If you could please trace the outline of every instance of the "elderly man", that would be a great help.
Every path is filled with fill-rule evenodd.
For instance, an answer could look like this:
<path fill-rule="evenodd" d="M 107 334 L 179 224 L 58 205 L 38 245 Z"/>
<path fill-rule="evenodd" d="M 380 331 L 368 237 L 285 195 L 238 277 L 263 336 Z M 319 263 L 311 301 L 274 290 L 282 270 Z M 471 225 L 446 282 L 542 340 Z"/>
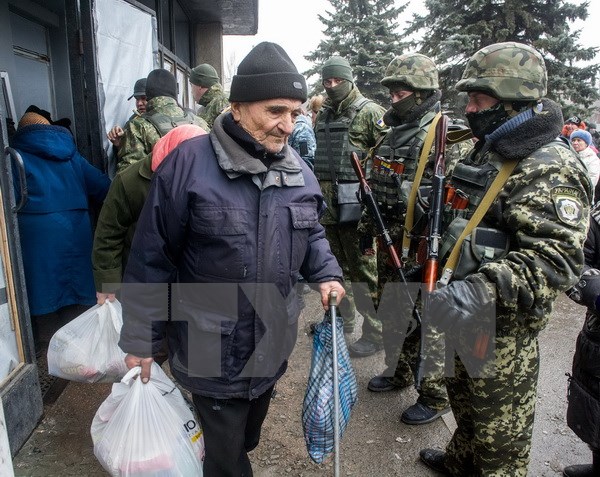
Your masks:
<path fill-rule="evenodd" d="M 172 315 L 167 329 L 171 369 L 176 380 L 191 392 L 205 435 L 206 455 L 203 468 L 205 477 L 253 475 L 247 453 L 258 445 L 262 423 L 266 416 L 275 382 L 285 373 L 288 358 L 295 343 L 301 305 L 295 287 L 299 273 L 318 286 L 324 308 L 331 290 L 343 297 L 342 272 L 330 249 L 318 217 L 325 207 L 317 179 L 287 142 L 307 93 L 305 81 L 281 46 L 264 41 L 255 47 L 240 64 L 231 86 L 231 110 L 218 116 L 210 135 L 192 139 L 179 146 L 155 173 L 137 228 L 124 278 L 123 294 L 124 320 L 120 342 L 129 367 L 142 365 L 142 380 L 149 379 L 152 349 L 159 347 L 169 310 Z"/>

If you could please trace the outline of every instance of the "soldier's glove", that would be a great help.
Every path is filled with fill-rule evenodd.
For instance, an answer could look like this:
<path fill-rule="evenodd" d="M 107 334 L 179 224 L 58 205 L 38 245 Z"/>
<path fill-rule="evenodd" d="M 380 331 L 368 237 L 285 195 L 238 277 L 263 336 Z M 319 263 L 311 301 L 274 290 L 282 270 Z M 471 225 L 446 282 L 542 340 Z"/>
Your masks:
<path fill-rule="evenodd" d="M 577 303 L 596 311 L 600 309 L 600 270 L 593 268 L 585 270 L 577 284 L 575 285 L 566 292 L 567 296 Z"/>
<path fill-rule="evenodd" d="M 450 329 L 455 326 L 481 322 L 488 322 L 495 318 L 495 297 L 484 283 L 480 282 L 475 283 L 463 280 L 457 280 L 444 287 L 435 290 L 426 297 L 426 307 L 427 319 L 431 321 L 433 325 L 442 329 Z"/>

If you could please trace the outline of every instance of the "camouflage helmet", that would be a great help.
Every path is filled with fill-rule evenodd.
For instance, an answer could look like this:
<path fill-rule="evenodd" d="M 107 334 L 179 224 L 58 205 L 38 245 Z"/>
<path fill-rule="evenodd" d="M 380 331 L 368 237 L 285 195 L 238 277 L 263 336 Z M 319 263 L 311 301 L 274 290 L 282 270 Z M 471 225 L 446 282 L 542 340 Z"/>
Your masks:
<path fill-rule="evenodd" d="M 438 73 L 437 65 L 427 56 L 417 53 L 409 53 L 394 58 L 387 67 L 385 73 L 385 77 L 381 80 L 381 84 L 385 87 L 389 87 L 396 83 L 402 83 L 418 90 L 433 90 L 439 88 Z"/>
<path fill-rule="evenodd" d="M 472 56 L 466 66 L 461 79 L 456 85 L 457 91 L 481 91 L 490 93 L 498 99 L 512 101 L 537 100 L 545 96 L 547 91 L 547 74 L 544 59 L 536 49 L 524 44 L 513 42 L 505 42 L 490 45 L 481 49 Z"/>

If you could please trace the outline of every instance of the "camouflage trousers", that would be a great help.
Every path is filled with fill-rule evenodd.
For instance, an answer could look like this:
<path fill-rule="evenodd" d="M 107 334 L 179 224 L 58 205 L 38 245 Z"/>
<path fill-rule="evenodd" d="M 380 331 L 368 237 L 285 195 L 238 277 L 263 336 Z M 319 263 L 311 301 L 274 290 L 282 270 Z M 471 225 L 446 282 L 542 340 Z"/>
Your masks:
<path fill-rule="evenodd" d="M 361 244 L 364 239 L 364 234 L 358 233 L 356 224 L 336 224 L 334 225 L 325 225 L 326 237 L 330 244 L 331 249 L 343 270 L 345 281 L 346 298 L 340 303 L 339 311 L 344 320 L 344 330 L 354 329 L 356 310 L 363 316 L 362 337 L 376 343 L 381 343 L 381 324 L 375 313 L 375 304 L 377 281 L 376 246 L 373 240 L 372 253 L 364 255 Z"/>
<path fill-rule="evenodd" d="M 435 359 L 428 359 L 426 365 L 421 360 L 421 351 L 422 329 L 416 323 L 412 316 L 420 307 L 418 296 L 414 294 L 409 295 L 401 282 L 397 271 L 390 267 L 387 261 L 388 253 L 380 248 L 378 252 L 378 293 L 377 297 L 378 315 L 382 322 L 382 328 L 386 370 L 383 374 L 391 377 L 392 382 L 398 386 L 403 387 L 414 384 L 420 366 L 421 383 L 420 381 L 418 402 L 434 409 L 446 409 L 449 405 L 444 378 L 444 336 L 433 328 L 426 326 L 427 355 L 439 357 Z M 388 306 L 389 302 L 394 303 L 393 307 Z M 407 327 L 408 322 L 412 322 L 411 326 Z"/>
<path fill-rule="evenodd" d="M 537 336 L 524 335 L 496 337 L 495 359 L 491 361 L 491 378 L 470 378 L 459 358 L 455 358 L 455 375 L 446 379 L 451 405 L 458 427 L 446 449 L 446 465 L 454 476 L 526 477 L 529 464 L 536 398 L 536 392 L 539 367 L 539 353 Z"/>

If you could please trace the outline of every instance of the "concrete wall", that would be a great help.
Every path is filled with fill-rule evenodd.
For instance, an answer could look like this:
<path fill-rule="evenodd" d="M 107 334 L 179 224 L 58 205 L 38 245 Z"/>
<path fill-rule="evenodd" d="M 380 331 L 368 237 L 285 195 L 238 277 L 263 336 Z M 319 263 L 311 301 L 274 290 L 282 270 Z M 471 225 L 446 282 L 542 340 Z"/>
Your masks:
<path fill-rule="evenodd" d="M 223 40 L 222 42 L 223 31 L 222 24 L 218 23 L 212 23 L 208 24 L 195 24 L 193 35 L 194 41 L 194 62 L 193 67 L 199 64 L 206 63 L 212 65 L 217 71 L 221 80 L 223 76 Z"/>

